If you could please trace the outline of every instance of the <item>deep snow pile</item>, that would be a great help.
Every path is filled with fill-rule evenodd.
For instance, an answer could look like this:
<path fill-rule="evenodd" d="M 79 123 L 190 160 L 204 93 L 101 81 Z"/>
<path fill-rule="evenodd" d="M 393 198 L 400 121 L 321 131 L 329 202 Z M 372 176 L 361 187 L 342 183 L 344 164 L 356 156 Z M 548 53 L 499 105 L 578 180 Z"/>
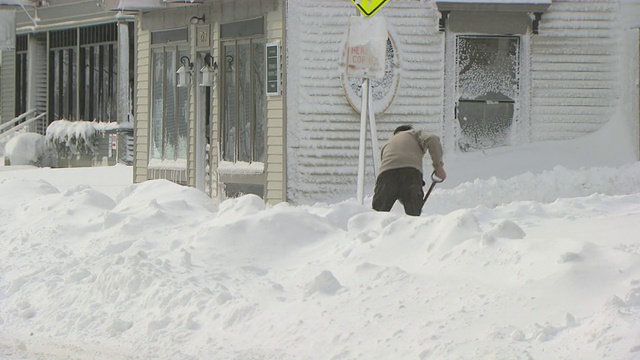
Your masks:
<path fill-rule="evenodd" d="M 266 205 L 256 196 L 246 196 L 213 206 L 209 198 L 197 190 L 158 180 L 128 186 L 116 197 L 86 185 L 52 185 L 44 168 L 30 177 L 0 171 L 0 359 L 603 359 L 640 359 L 640 162 L 618 168 L 592 168 L 574 171 L 559 167 L 541 174 L 525 174 L 514 178 L 479 180 L 450 189 L 436 189 L 420 218 L 407 217 L 396 208 L 390 213 L 377 213 L 352 201 L 312 206 Z M 85 184 L 98 179 L 85 174 Z M 47 170 L 58 175 L 67 170 Z"/>

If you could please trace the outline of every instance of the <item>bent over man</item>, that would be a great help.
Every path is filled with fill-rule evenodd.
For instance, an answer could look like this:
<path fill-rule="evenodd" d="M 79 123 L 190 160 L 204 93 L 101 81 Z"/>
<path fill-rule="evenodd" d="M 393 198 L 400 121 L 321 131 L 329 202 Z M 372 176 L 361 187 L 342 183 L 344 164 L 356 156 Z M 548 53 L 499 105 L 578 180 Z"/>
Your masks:
<path fill-rule="evenodd" d="M 373 209 L 377 211 L 390 211 L 397 199 L 403 205 L 406 214 L 414 216 L 420 216 L 423 205 L 423 176 L 422 163 L 423 157 L 428 150 L 434 165 L 435 176 L 442 180 L 446 179 L 446 173 L 443 166 L 442 155 L 442 147 L 439 137 L 422 130 L 414 130 L 411 125 L 401 125 L 395 129 L 394 133 L 381 150 L 381 164 L 376 182 L 372 204 Z"/>

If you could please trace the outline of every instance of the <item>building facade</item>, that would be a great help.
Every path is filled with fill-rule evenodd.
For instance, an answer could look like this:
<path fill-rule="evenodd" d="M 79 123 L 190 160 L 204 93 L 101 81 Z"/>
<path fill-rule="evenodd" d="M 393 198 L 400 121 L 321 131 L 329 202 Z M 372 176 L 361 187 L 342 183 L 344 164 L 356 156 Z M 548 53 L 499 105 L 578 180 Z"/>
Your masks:
<path fill-rule="evenodd" d="M 358 172 L 362 79 L 346 76 L 344 60 L 345 44 L 350 18 L 360 14 L 349 0 L 183 0 L 115 0 L 28 2 L 16 7 L 18 0 L 0 0 L 3 19 L 12 18 L 15 27 L 1 32 L 15 41 L 3 50 L 0 89 L 3 121 L 23 115 L 44 115 L 46 125 L 61 119 L 115 122 L 135 131 L 128 144 L 133 149 L 134 182 L 163 178 L 200 189 L 217 200 L 246 193 L 256 193 L 270 203 L 333 201 L 353 196 Z M 388 2 L 376 17 L 385 17 L 388 33 L 384 78 L 371 80 L 377 142 L 383 142 L 396 125 L 410 123 L 440 135 L 447 153 L 469 153 L 536 142 L 579 138 L 597 131 L 619 114 L 628 119 L 638 153 L 640 105 L 638 94 L 640 3 L 620 0 L 548 0 L 524 1 L 407 0 Z M 369 158 L 365 176 L 366 187 L 372 188 L 376 172 Z M 377 145 L 368 132 L 367 155 L 375 157 Z"/>
<path fill-rule="evenodd" d="M 199 188 L 218 200 L 247 193 L 257 194 L 270 203 L 282 202 L 303 203 L 341 200 L 355 195 L 358 168 L 362 79 L 345 76 L 344 53 L 349 18 L 360 14 L 349 0 L 260 0 L 207 0 L 176 6 L 166 3 L 136 11 L 135 88 L 135 145 L 134 182 L 163 178 Z M 440 135 L 447 153 L 467 153 L 536 142 L 580 138 L 600 129 L 622 111 L 635 130 L 634 141 L 638 149 L 638 33 L 640 8 L 633 2 L 610 0 L 591 1 L 573 0 L 499 1 L 389 1 L 377 15 L 386 18 L 388 33 L 385 76 L 371 81 L 376 130 L 375 140 L 382 142 L 397 125 L 410 123 Z M 372 188 L 376 169 L 366 166 L 366 187 Z M 620 61 L 629 52 L 631 66 Z M 368 141 L 368 155 L 377 152 Z"/>
<path fill-rule="evenodd" d="M 212 1 L 177 7 L 165 6 L 140 14 L 137 31 L 136 70 L 136 156 L 134 166 L 134 180 L 138 182 L 150 179 L 164 178 L 205 191 L 216 199 L 244 193 L 255 193 L 274 203 L 285 199 L 286 183 L 284 139 L 285 127 L 284 105 L 286 96 L 283 92 L 267 92 L 267 50 L 274 52 L 272 68 L 279 81 L 284 82 L 283 54 L 285 43 L 285 5 L 279 0 L 240 1 Z M 212 78 L 206 76 L 207 71 L 216 73 Z M 183 75 L 176 74 L 179 68 Z"/>
<path fill-rule="evenodd" d="M 1 4 L 4 14 L 8 12 L 15 25 L 15 40 L 11 47 L 2 50 L 2 83 L 1 87 L 2 119 L 6 121 L 22 116 L 26 118 L 40 116 L 44 121 L 31 131 L 44 134 L 48 125 L 57 120 L 115 123 L 113 135 L 119 137 L 120 151 L 108 152 L 110 156 L 106 163 L 127 162 L 127 143 L 133 143 L 132 93 L 134 88 L 133 58 L 134 40 L 134 18 L 108 8 L 104 2 L 88 1 L 53 0 L 49 2 L 35 2 L 23 1 L 23 6 Z M 105 140 L 103 146 L 106 159 L 110 140 Z M 116 153 L 123 155 L 118 159 Z"/>

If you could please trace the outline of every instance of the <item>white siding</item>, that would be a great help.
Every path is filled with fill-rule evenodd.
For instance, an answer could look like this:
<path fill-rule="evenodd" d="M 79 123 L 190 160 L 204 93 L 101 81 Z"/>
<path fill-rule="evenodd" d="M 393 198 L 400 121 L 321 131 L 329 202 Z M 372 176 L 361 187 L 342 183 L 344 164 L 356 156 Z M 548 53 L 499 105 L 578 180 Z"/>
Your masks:
<path fill-rule="evenodd" d="M 149 135 L 149 107 L 150 57 L 150 31 L 141 29 L 140 22 L 137 22 L 136 37 L 136 59 L 135 63 L 136 71 L 136 90 L 134 95 L 136 99 L 135 104 L 136 109 L 135 112 L 135 150 L 133 178 L 135 183 L 146 181 L 148 177 L 147 171 L 148 167 Z"/>
<path fill-rule="evenodd" d="M 284 100 L 285 96 L 267 97 L 267 159 L 265 168 L 267 172 L 265 195 L 265 200 L 269 203 L 274 203 L 285 201 L 286 188 L 285 173 L 285 154 L 284 139 L 285 129 Z M 284 12 L 281 4 L 276 11 L 268 12 L 266 18 L 267 30 L 266 39 L 267 43 L 279 41 L 282 46 L 285 43 L 284 38 Z M 281 59 L 284 60 L 283 52 L 281 52 Z M 283 46 L 282 49 L 287 48 Z"/>
<path fill-rule="evenodd" d="M 596 130 L 609 120 L 615 111 L 617 97 L 618 67 L 616 60 L 620 50 L 618 42 L 616 25 L 619 7 L 615 1 L 577 1 L 555 0 L 540 22 L 540 34 L 532 36 L 532 66 L 531 70 L 532 88 L 531 141 L 573 138 Z"/>
<path fill-rule="evenodd" d="M 1 52 L 2 60 L 2 66 L 0 74 L 1 78 L 0 91 L 1 111 L 2 111 L 0 119 L 4 122 L 8 121 L 14 118 L 15 114 L 15 52 L 10 50 L 4 50 Z"/>
<path fill-rule="evenodd" d="M 288 53 L 287 107 L 288 198 L 295 203 L 307 203 L 355 196 L 357 175 L 360 116 L 348 103 L 341 85 L 339 65 L 349 17 L 359 14 L 352 2 L 337 0 L 320 1 L 302 0 L 289 2 L 287 31 Z M 395 100 L 384 114 L 376 116 L 378 135 L 381 144 L 398 124 L 411 123 L 438 133 L 441 129 L 443 54 L 443 37 L 437 26 L 438 13 L 431 2 L 413 1 L 394 1 L 389 3 L 375 16 L 384 16 L 387 20 L 389 32 L 394 40 L 399 60 L 400 79 Z M 374 179 L 370 149 L 367 156 L 367 183 L 370 190 Z"/>

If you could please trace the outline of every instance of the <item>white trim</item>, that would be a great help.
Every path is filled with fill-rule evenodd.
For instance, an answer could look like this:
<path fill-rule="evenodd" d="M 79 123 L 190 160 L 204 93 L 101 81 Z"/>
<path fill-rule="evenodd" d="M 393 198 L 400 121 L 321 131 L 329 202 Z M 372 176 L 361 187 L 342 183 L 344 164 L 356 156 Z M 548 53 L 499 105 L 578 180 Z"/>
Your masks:
<path fill-rule="evenodd" d="M 249 163 L 240 161 L 238 162 L 220 161 L 217 169 L 219 174 L 224 175 L 254 175 L 263 174 L 265 169 L 265 164 L 261 162 L 255 162 Z"/>
<path fill-rule="evenodd" d="M 20 34 L 42 32 L 54 30 L 68 29 L 68 28 L 88 26 L 116 22 L 118 17 L 114 14 L 114 15 L 103 17 L 98 17 L 90 19 L 78 20 L 66 21 L 62 22 L 43 25 L 27 26 L 20 27 L 16 28 L 16 34 Z"/>

